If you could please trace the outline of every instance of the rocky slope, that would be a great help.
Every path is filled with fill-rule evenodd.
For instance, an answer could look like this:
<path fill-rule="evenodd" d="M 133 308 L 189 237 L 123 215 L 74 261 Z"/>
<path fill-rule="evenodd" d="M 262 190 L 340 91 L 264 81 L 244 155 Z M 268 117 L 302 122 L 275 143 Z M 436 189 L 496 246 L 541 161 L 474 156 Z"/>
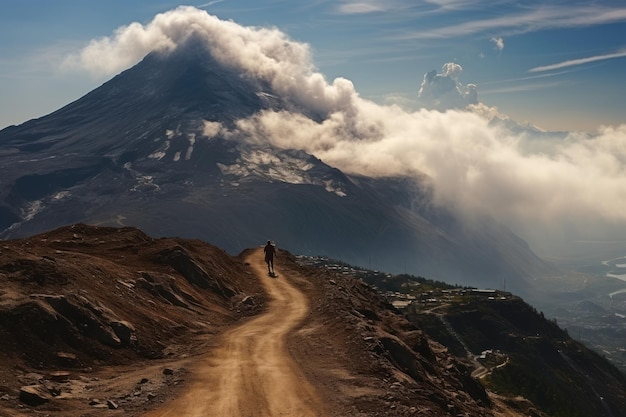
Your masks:
<path fill-rule="evenodd" d="M 92 227 L 78 224 L 22 240 L 3 241 L 0 247 L 0 338 L 2 394 L 5 400 L 0 405 L 16 411 L 23 402 L 30 405 L 60 397 L 71 403 L 77 398 L 87 404 L 92 395 L 89 391 L 110 366 L 122 367 L 132 365 L 144 366 L 152 361 L 170 357 L 180 357 L 195 351 L 205 338 L 248 315 L 259 313 L 264 297 L 257 282 L 248 279 L 245 265 L 228 256 L 220 249 L 199 241 L 172 239 L 153 239 L 136 229 L 128 228 L 115 229 Z M 43 399 L 24 399 L 19 387 L 33 385 L 42 393 Z M 140 402 L 147 400 L 144 390 L 133 399 Z M 52 401 L 51 411 L 64 402 Z M 172 379 L 178 376 L 171 374 L 162 377 Z M 108 377 L 123 370 L 116 368 Z"/>
<path fill-rule="evenodd" d="M 623 416 L 626 399 L 626 377 L 610 362 L 571 338 L 566 332 L 520 299 L 507 293 L 484 293 L 467 291 L 469 293 L 445 298 L 445 302 L 414 303 L 406 310 L 410 320 L 425 331 L 430 337 L 443 343 L 459 358 L 470 358 L 482 370 L 474 375 L 480 376 L 482 384 L 493 392 L 503 394 L 511 398 L 522 397 L 533 403 L 537 409 L 549 415 L 574 417 L 595 416 Z"/>
<path fill-rule="evenodd" d="M 0 247 L 1 302 L 0 307 L 0 415 L 98 415 L 106 408 L 108 415 L 140 415 L 178 393 L 190 381 L 189 366 L 194 357 L 215 347 L 224 331 L 251 316 L 263 313 L 267 300 L 261 286 L 241 257 L 232 257 L 220 249 L 200 241 L 168 238 L 154 239 L 136 229 L 96 227 L 77 224 L 25 239 L 4 241 Z M 332 416 L 484 416 L 551 415 L 529 400 L 502 392 L 496 396 L 471 374 L 476 364 L 466 358 L 453 355 L 456 346 L 446 347 L 388 303 L 384 297 L 355 277 L 299 265 L 287 252 L 281 252 L 277 264 L 281 275 L 298 277 L 292 282 L 309 298 L 310 313 L 288 341 L 290 353 L 333 412 Z M 626 389 L 616 385 L 614 391 L 623 395 Z M 611 414 L 594 414 L 620 416 L 618 409 Z M 593 380 L 606 385 L 612 381 Z"/>

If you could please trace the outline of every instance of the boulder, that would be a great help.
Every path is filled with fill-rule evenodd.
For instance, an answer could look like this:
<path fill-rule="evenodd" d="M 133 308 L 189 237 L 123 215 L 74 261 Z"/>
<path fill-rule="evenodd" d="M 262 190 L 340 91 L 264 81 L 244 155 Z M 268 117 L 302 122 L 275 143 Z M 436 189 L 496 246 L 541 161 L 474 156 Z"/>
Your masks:
<path fill-rule="evenodd" d="M 52 373 L 51 371 L 49 378 L 51 381 L 60 382 L 67 382 L 70 378 L 70 372 L 64 371 L 53 371 Z"/>
<path fill-rule="evenodd" d="M 24 386 L 20 389 L 19 400 L 23 403 L 30 406 L 38 406 L 43 404 L 49 401 L 52 397 L 44 386 L 40 385 L 31 385 L 27 386 Z"/>
<path fill-rule="evenodd" d="M 136 341 L 135 328 L 130 322 L 122 320 L 113 321 L 109 324 L 115 334 L 119 339 L 123 345 L 128 345 Z"/>

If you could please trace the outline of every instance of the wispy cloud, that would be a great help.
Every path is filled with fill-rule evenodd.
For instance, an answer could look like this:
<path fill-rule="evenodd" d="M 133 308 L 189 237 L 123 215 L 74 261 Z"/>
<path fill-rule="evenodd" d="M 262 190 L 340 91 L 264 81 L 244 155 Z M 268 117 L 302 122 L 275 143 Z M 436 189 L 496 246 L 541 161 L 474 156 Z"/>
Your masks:
<path fill-rule="evenodd" d="M 531 68 L 528 72 L 541 72 L 581 65 L 589 63 L 613 59 L 626 57 L 626 50 L 622 50 L 614 53 L 583 58 L 571 60 L 564 61 L 559 63 Z"/>
<path fill-rule="evenodd" d="M 509 86 L 489 89 L 480 89 L 481 96 L 485 95 L 500 94 L 520 93 L 532 91 L 542 90 L 566 84 L 566 81 L 557 81 L 549 83 L 533 83 L 513 86 Z"/>
<path fill-rule="evenodd" d="M 200 8 L 204 8 L 209 7 L 213 5 L 225 1 L 223 0 L 214 0 L 209 2 L 196 6 L 196 7 Z"/>
<path fill-rule="evenodd" d="M 476 7 L 479 4 L 474 0 L 425 0 L 425 2 L 433 5 L 437 6 L 439 10 L 448 11 L 464 9 Z"/>
<path fill-rule="evenodd" d="M 385 9 L 381 6 L 373 3 L 361 2 L 356 3 L 349 3 L 339 6 L 338 11 L 344 14 L 358 14 L 376 12 L 382 11 Z"/>
<path fill-rule="evenodd" d="M 389 2 L 385 3 L 378 0 L 362 0 L 360 1 L 345 1 L 337 7 L 337 11 L 341 14 L 361 14 L 384 11 L 393 7 Z"/>
<path fill-rule="evenodd" d="M 514 14 L 506 14 L 496 18 L 475 20 L 453 25 L 437 28 L 427 28 L 423 30 L 404 33 L 403 39 L 424 39 L 449 38 L 496 31 L 511 34 L 524 33 L 548 29 L 582 27 L 613 23 L 626 21 L 626 8 L 610 8 L 602 6 L 549 6 Z"/>
<path fill-rule="evenodd" d="M 419 5 L 403 2 L 396 0 L 343 0 L 334 9 L 335 12 L 339 14 L 345 15 L 366 14 L 380 12 L 396 12 L 404 14 L 409 10 L 419 8 Z"/>

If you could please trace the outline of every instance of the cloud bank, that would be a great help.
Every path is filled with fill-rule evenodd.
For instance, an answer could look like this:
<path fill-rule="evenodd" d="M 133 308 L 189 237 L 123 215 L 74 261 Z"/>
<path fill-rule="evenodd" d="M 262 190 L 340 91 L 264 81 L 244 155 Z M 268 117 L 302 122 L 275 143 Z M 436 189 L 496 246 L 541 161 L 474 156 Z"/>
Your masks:
<path fill-rule="evenodd" d="M 196 8 L 182 7 L 157 16 L 145 26 L 135 23 L 118 29 L 112 36 L 93 41 L 77 55 L 70 58 L 68 64 L 81 65 L 91 71 L 112 73 L 128 67 L 153 49 L 169 51 L 192 35 L 203 37 L 217 60 L 248 76 L 269 83 L 275 91 L 307 111 L 302 113 L 267 111 L 237 122 L 237 130 L 223 133 L 252 140 L 269 142 L 280 147 L 302 149 L 349 173 L 382 176 L 428 174 L 433 180 L 436 201 L 467 217 L 487 213 L 507 224 L 537 247 L 545 247 L 551 238 L 575 239 L 581 237 L 605 238 L 610 231 L 626 231 L 626 125 L 603 128 L 594 135 L 575 133 L 555 135 L 522 128 L 479 101 L 475 86 L 460 84 L 461 65 L 446 63 L 440 73 L 433 71 L 425 75 L 419 90 L 421 96 L 430 100 L 432 108 L 409 111 L 394 105 L 381 105 L 360 97 L 349 80 L 340 78 L 330 82 L 314 68 L 309 46 L 293 40 L 276 28 L 245 27 L 230 21 L 223 21 Z M 322 115 L 321 121 L 304 116 L 312 112 Z"/>

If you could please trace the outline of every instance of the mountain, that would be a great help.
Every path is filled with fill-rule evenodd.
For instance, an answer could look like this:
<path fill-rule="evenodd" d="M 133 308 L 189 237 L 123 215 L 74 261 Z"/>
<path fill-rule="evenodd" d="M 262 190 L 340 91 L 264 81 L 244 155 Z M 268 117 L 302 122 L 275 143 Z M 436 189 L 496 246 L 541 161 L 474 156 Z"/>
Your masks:
<path fill-rule="evenodd" d="M 575 341 L 554 322 L 548 320 L 525 302 L 509 293 L 469 291 L 460 297 L 464 302 L 459 302 L 458 298 L 462 291 L 457 290 L 456 299 L 442 291 L 428 296 L 440 299 L 437 303 L 422 304 L 414 302 L 407 310 L 410 321 L 418 326 L 434 339 L 445 345 L 460 358 L 466 357 L 475 361 L 478 371 L 474 373 L 486 388 L 493 392 L 512 397 L 518 396 L 529 401 L 548 415 L 579 416 L 614 416 L 623 414 L 622 406 L 617 405 L 626 399 L 624 390 L 626 379 L 622 373 L 604 357 Z"/>
<path fill-rule="evenodd" d="M 427 415 L 432 416 L 466 415 L 489 417 L 584 415 L 588 417 L 625 416 L 626 378 L 603 358 L 594 354 L 520 300 L 508 293 L 462 294 L 460 289 L 421 279 L 424 299 L 437 297 L 437 302 L 417 300 L 405 316 L 383 296 L 352 274 L 306 266 L 300 259 L 280 249 L 277 261 L 278 279 L 256 274 L 255 268 L 264 269 L 261 249 L 248 249 L 236 257 L 201 240 L 152 237 L 133 227 L 111 228 L 75 224 L 27 238 L 4 241 L 0 253 L 0 380 L 0 414 L 16 416 L 37 414 L 79 416 L 108 412 L 112 415 L 140 416 L 189 391 L 197 377 L 198 364 L 206 361 L 206 355 L 216 351 L 230 331 L 258 320 L 274 307 L 286 311 L 293 300 L 273 300 L 262 280 L 286 282 L 303 295 L 309 311 L 286 337 L 290 356 L 317 390 L 330 414 L 369 417 Z M 578 403 L 583 404 L 576 414 L 562 414 Z"/>
<path fill-rule="evenodd" d="M 24 237 L 74 223 L 138 227 L 153 235 L 197 238 L 210 241 L 232 254 L 269 239 L 297 254 L 330 255 L 350 263 L 395 272 L 409 272 L 458 283 L 531 292 L 535 277 L 552 273 L 552 267 L 538 258 L 525 243 L 504 226 L 487 217 L 467 222 L 443 207 L 435 206 L 428 178 L 372 178 L 348 175 L 299 149 L 280 149 L 262 138 L 244 138 L 234 128 L 240 120 L 266 110 L 288 110 L 320 122 L 324 117 L 279 94 L 268 84 L 217 61 L 201 41 L 193 38 L 170 53 L 152 52 L 137 64 L 78 100 L 49 115 L 0 131 L 0 159 L 4 172 L 0 185 L 0 237 L 8 238 Z"/>

